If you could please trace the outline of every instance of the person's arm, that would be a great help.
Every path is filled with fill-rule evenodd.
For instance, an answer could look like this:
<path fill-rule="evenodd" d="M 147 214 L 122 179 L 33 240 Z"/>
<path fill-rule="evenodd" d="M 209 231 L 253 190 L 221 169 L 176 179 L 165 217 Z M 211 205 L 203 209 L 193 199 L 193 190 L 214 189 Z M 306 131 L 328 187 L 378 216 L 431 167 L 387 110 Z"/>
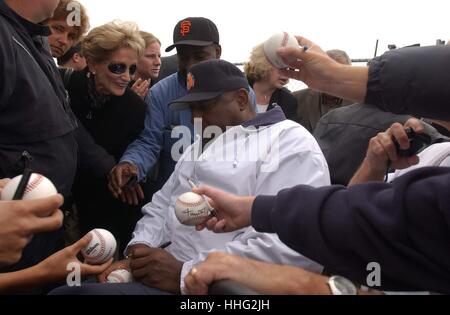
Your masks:
<path fill-rule="evenodd" d="M 158 85 L 150 90 L 150 96 L 146 99 L 147 105 L 146 114 L 144 124 L 144 128 L 137 139 L 133 143 L 129 145 L 126 151 L 118 164 L 114 167 L 109 176 L 109 182 L 108 187 L 112 194 L 117 198 L 122 194 L 122 189 L 132 178 L 136 178 L 139 183 L 144 180 L 148 172 L 157 162 L 163 143 L 164 130 L 166 123 L 166 112 L 168 109 L 167 104 L 163 104 L 161 93 L 161 87 Z"/>
<path fill-rule="evenodd" d="M 302 268 L 319 273 L 323 271 L 323 267 L 290 249 L 280 241 L 276 234 L 260 233 L 256 232 L 253 228 L 248 228 L 245 232 L 234 241 L 226 243 L 223 247 L 200 252 L 194 259 L 184 262 L 181 273 L 180 284 L 181 292 L 186 293 L 184 279 L 192 268 L 206 260 L 209 255 L 215 252 L 220 251 L 230 254 L 257 260 L 264 261 L 285 265 L 295 265 Z"/>
<path fill-rule="evenodd" d="M 62 226 L 63 216 L 62 212 L 58 208 L 63 204 L 63 199 L 61 195 L 56 196 L 40 200 L 0 201 L 0 266 L 11 265 L 19 261 L 22 255 L 22 250 L 29 242 L 34 234 L 56 230 Z"/>
<path fill-rule="evenodd" d="M 137 166 L 138 170 L 139 181 L 144 179 L 149 170 L 155 165 L 159 156 L 163 142 L 163 135 L 166 122 L 166 111 L 167 104 L 163 104 L 163 101 L 160 96 L 160 91 L 154 91 L 152 88 L 147 103 L 147 110 L 144 125 L 144 129 L 139 136 L 127 149 L 120 162 L 131 162 Z"/>
<path fill-rule="evenodd" d="M 78 127 L 75 131 L 75 136 L 78 144 L 79 152 L 79 165 L 80 169 L 88 170 L 98 178 L 105 178 L 114 166 L 115 166 L 116 162 L 115 158 L 111 155 L 101 146 L 95 143 L 94 139 L 92 137 L 79 120 L 78 121 Z"/>
<path fill-rule="evenodd" d="M 303 37 L 297 36 L 298 43 L 302 47 L 295 47 L 279 48 L 278 53 L 290 67 L 291 70 L 284 70 L 280 72 L 293 79 L 303 81 L 311 89 L 329 94 L 349 100 L 362 103 L 365 98 L 367 90 L 368 74 L 369 72 L 368 67 L 354 67 L 340 64 L 329 57 L 326 54 L 322 49 L 311 41 Z M 302 48 L 307 46 L 307 50 Z"/>
<path fill-rule="evenodd" d="M 400 149 L 405 150 L 410 149 L 410 143 L 405 128 L 411 127 L 417 133 L 422 133 L 424 130 L 423 124 L 418 120 L 413 118 L 406 122 L 405 126 L 398 123 L 393 124 L 386 132 L 379 133 L 378 135 L 370 140 L 366 156 L 361 165 L 351 180 L 348 186 L 351 186 L 372 181 L 382 181 L 386 175 L 389 163 L 390 167 L 397 170 L 408 168 L 419 163 L 419 159 L 417 155 L 407 157 L 399 156 L 394 142 L 394 138 L 400 146 Z"/>
<path fill-rule="evenodd" d="M 448 86 L 450 75 L 446 70 L 450 64 L 450 46 L 414 47 L 394 50 L 372 60 L 369 67 L 356 67 L 341 65 L 325 55 L 321 48 L 306 38 L 297 37 L 301 47 L 295 48 L 280 48 L 279 53 L 293 70 L 283 70 L 284 74 L 291 78 L 303 81 L 312 89 L 357 102 L 375 105 L 384 110 L 400 114 L 409 114 L 420 117 L 450 120 L 450 112 L 447 105 L 450 98 L 450 90 Z M 288 60 L 298 60 L 292 63 Z M 308 46 L 308 49 L 301 49 Z"/>
<path fill-rule="evenodd" d="M 390 51 L 371 61 L 367 93 L 365 103 L 376 105 L 386 111 L 402 114 L 410 114 L 417 117 L 424 117 L 450 121 L 450 112 L 448 108 L 448 101 L 450 97 L 450 91 L 449 87 L 450 75 L 446 70 L 450 65 L 450 46 L 431 46 L 429 47 L 418 47 L 406 48 Z"/>
<path fill-rule="evenodd" d="M 261 294 L 268 295 L 331 295 L 332 293 L 328 284 L 329 278 L 325 276 L 307 271 L 298 267 L 283 265 L 271 264 L 242 257 L 221 253 L 214 253 L 209 256 L 205 262 L 193 268 L 185 278 L 186 288 L 186 293 L 193 295 L 204 295 L 208 294 L 208 289 L 210 285 L 217 281 L 228 280 L 238 283 Z M 359 289 L 358 294 L 369 294 L 360 290 Z M 373 292 L 371 294 L 381 294 Z"/>
<path fill-rule="evenodd" d="M 252 212 L 252 224 L 259 232 L 277 233 L 281 240 L 296 250 L 340 274 L 360 283 L 366 283 L 368 264 L 372 262 L 379 263 L 383 289 L 393 291 L 410 290 L 450 293 L 450 256 L 448 248 L 450 217 L 450 194 L 448 194 L 448 184 L 450 180 L 450 168 L 425 168 L 410 173 L 397 179 L 393 184 L 373 183 L 355 186 L 348 189 L 341 186 L 318 188 L 300 186 L 282 191 L 276 197 L 260 196 L 254 201 Z"/>
<path fill-rule="evenodd" d="M 76 263 L 80 269 L 80 277 L 95 275 L 101 273 L 112 263 L 112 259 L 101 265 L 94 266 L 82 263 L 78 260 L 77 255 L 80 251 L 88 245 L 92 237 L 88 234 L 78 242 L 58 252 L 37 265 L 20 271 L 8 273 L 0 274 L 0 293 L 15 292 L 26 289 L 43 286 L 47 284 L 54 283 L 65 280 L 69 273 L 73 271 L 71 263 Z"/>

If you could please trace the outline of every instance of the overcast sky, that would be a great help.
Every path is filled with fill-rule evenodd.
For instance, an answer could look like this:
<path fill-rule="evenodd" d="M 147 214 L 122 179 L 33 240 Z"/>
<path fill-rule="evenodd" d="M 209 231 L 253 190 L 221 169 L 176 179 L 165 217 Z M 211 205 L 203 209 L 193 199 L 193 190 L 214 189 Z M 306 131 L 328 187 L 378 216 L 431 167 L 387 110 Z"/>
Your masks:
<path fill-rule="evenodd" d="M 204 16 L 214 21 L 218 27 L 223 51 L 222 58 L 231 62 L 243 62 L 247 60 L 252 48 L 277 32 L 282 31 L 304 36 L 314 41 L 326 50 L 337 48 L 347 51 L 351 58 L 370 58 L 374 56 L 376 40 L 380 39 L 378 56 L 387 50 L 388 44 L 394 44 L 400 47 L 419 43 L 423 45 L 434 45 L 437 39 L 450 40 L 450 2 L 446 0 L 324 0 L 229 0 L 223 1 L 207 0 L 80 0 L 86 7 L 91 19 L 91 26 L 95 27 L 115 19 L 137 22 L 141 29 L 152 33 L 160 39 L 164 48 L 172 44 L 173 28 L 179 20 L 191 16 Z"/>
<path fill-rule="evenodd" d="M 246 61 L 252 48 L 278 31 L 285 31 L 307 37 L 319 44 L 325 49 L 341 48 L 347 51 L 351 58 L 366 58 L 373 57 L 376 39 L 380 40 L 379 53 L 385 52 L 388 44 L 395 44 L 400 47 L 417 43 L 424 45 L 434 45 L 437 39 L 450 40 L 449 17 L 450 2 L 446 0 L 358 0 L 311 0 L 307 1 L 297 0 L 230 0 L 224 1 L 204 0 L 79 0 L 87 7 L 93 28 L 114 19 L 118 19 L 137 22 L 141 29 L 154 33 L 162 42 L 164 48 L 172 43 L 173 28 L 179 20 L 189 16 L 204 16 L 214 21 L 218 27 L 223 48 L 223 59 L 233 62 Z"/>

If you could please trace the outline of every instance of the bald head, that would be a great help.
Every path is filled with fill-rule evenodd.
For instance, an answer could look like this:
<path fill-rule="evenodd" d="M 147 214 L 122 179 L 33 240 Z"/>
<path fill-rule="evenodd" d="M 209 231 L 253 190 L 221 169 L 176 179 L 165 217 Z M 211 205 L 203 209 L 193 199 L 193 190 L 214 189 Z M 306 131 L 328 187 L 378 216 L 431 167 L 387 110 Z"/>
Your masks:
<path fill-rule="evenodd" d="M 350 58 L 346 52 L 342 50 L 337 49 L 333 49 L 326 52 L 328 56 L 339 63 L 346 65 L 351 65 L 352 63 Z"/>

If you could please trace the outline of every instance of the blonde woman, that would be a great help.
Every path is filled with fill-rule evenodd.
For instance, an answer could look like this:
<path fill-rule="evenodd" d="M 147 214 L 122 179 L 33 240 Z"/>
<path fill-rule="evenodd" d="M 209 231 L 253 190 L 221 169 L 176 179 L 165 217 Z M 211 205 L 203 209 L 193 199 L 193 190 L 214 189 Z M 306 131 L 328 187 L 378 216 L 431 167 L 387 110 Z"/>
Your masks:
<path fill-rule="evenodd" d="M 85 70 L 73 73 L 69 80 L 65 80 L 67 89 L 70 96 L 72 109 L 79 120 L 97 144 L 101 146 L 118 161 L 129 145 L 139 136 L 144 124 L 146 105 L 142 99 L 129 88 L 130 82 L 137 72 L 137 63 L 145 48 L 145 43 L 140 34 L 138 27 L 134 23 L 112 22 L 91 30 L 82 42 L 82 53 L 86 58 L 88 66 Z M 82 234 L 89 232 L 92 228 L 104 228 L 111 231 L 119 241 L 120 247 L 120 253 L 129 240 L 135 225 L 141 215 L 136 193 L 127 195 L 133 207 L 126 205 L 112 197 L 107 188 L 107 175 L 111 169 L 105 167 L 101 177 L 95 176 L 91 170 L 79 168 L 73 189 L 74 199 L 78 209 L 80 228 Z M 98 168 L 102 167 L 100 159 L 92 155 L 91 159 L 99 163 Z M 143 194 L 139 186 L 139 195 Z M 81 161 L 85 163 L 90 161 Z"/>
<path fill-rule="evenodd" d="M 262 43 L 254 48 L 251 54 L 250 59 L 245 65 L 244 70 L 250 85 L 253 89 L 256 95 L 257 113 L 263 113 L 274 108 L 276 106 L 280 106 L 288 119 L 298 121 L 296 113 L 297 104 L 295 99 L 288 89 L 284 88 L 289 82 L 288 78 L 282 75 L 279 70 L 275 68 L 267 61 Z"/>
<path fill-rule="evenodd" d="M 132 87 L 133 91 L 144 99 L 147 96 L 149 88 L 154 85 L 157 81 L 161 68 L 161 43 L 157 37 L 150 33 L 141 31 L 140 33 L 145 42 L 146 47 L 144 52 L 139 59 L 137 65 L 137 73 L 134 81 L 132 81 Z"/>

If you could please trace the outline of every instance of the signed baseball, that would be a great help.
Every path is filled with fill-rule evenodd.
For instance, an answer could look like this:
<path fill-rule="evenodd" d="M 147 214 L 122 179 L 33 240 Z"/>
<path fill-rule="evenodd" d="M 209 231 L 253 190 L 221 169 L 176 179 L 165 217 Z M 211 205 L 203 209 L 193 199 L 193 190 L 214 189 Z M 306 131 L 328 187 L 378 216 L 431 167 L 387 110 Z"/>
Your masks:
<path fill-rule="evenodd" d="M 118 269 L 120 270 L 116 270 L 110 273 L 107 278 L 107 283 L 129 283 L 133 282 L 133 277 L 131 273 L 127 270 L 123 269 Z"/>
<path fill-rule="evenodd" d="M 177 200 L 175 204 L 175 212 L 176 216 L 180 223 L 189 226 L 195 226 L 204 222 L 210 215 L 208 206 L 205 200 L 202 196 L 192 192 L 188 192 L 180 196 Z"/>
<path fill-rule="evenodd" d="M 88 246 L 87 246 L 81 251 L 87 263 L 95 265 L 99 265 L 104 263 L 108 261 L 115 253 L 117 244 L 115 239 L 113 235 L 109 231 L 102 229 L 95 229 L 88 233 L 92 234 L 92 238 Z"/>
<path fill-rule="evenodd" d="M 47 178 L 39 174 L 33 173 L 30 178 L 26 188 L 23 195 L 22 200 L 28 200 L 45 198 L 53 196 L 58 193 L 55 187 L 51 181 Z M 3 189 L 1 193 L 1 200 L 5 201 L 9 201 L 13 199 L 20 182 L 23 176 L 21 175 L 11 179 Z"/>
<path fill-rule="evenodd" d="M 299 47 L 297 39 L 293 36 L 285 32 L 281 32 L 274 35 L 270 38 L 264 43 L 264 50 L 266 57 L 270 64 L 276 68 L 280 69 L 284 69 L 289 67 L 278 54 L 277 50 L 282 47 Z"/>

